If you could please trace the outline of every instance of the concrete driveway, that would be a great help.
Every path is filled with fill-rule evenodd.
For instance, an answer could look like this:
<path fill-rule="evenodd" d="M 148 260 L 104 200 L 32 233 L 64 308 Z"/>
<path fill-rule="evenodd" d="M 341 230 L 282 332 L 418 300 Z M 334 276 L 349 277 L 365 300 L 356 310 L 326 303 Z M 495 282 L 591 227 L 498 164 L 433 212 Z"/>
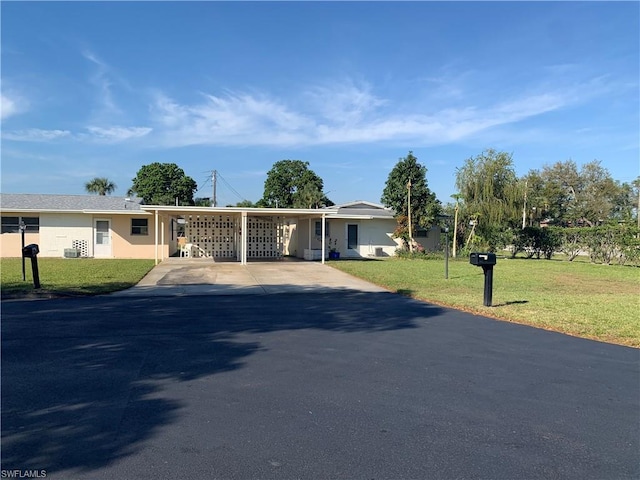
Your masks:
<path fill-rule="evenodd" d="M 209 259 L 197 259 L 169 258 L 159 264 L 137 285 L 130 289 L 112 294 L 118 297 L 146 296 L 205 295 L 241 295 L 295 293 L 324 293 L 335 290 L 370 292 L 383 292 L 387 290 L 320 263 L 292 260 L 251 262 L 244 266 L 236 262 L 214 262 Z"/>

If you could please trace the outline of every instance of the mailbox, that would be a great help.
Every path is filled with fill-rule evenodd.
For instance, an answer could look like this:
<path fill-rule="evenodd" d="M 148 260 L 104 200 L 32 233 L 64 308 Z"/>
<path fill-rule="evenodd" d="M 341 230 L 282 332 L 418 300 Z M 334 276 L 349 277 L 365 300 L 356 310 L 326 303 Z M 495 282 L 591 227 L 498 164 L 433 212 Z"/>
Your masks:
<path fill-rule="evenodd" d="M 493 253 L 482 253 L 474 252 L 470 254 L 470 263 L 473 265 L 479 266 L 492 265 L 496 265 L 496 255 Z"/>
<path fill-rule="evenodd" d="M 24 258 L 30 258 L 31 260 L 33 276 L 34 286 L 37 290 L 41 287 L 39 277 L 38 262 L 37 255 L 39 252 L 39 248 L 37 244 L 30 244 L 22 248 L 23 264 L 23 275 L 24 273 Z"/>
<path fill-rule="evenodd" d="M 496 263 L 496 255 L 493 253 L 484 253 L 474 252 L 470 254 L 470 263 L 473 265 L 482 267 L 484 274 L 484 300 L 483 304 L 486 306 L 492 306 L 493 274 L 493 268 Z"/>
<path fill-rule="evenodd" d="M 22 253 L 23 257 L 28 258 L 36 258 L 36 257 L 39 252 L 39 248 L 37 244 L 31 244 L 26 246 L 22 249 Z"/>

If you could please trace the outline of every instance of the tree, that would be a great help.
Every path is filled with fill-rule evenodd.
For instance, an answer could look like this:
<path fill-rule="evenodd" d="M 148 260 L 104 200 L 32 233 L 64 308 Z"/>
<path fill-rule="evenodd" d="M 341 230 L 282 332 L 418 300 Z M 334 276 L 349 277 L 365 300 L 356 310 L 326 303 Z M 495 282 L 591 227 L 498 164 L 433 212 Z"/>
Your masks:
<path fill-rule="evenodd" d="M 413 236 L 413 231 L 409 232 L 409 223 L 412 231 L 417 227 L 429 228 L 441 210 L 441 205 L 429 188 L 426 176 L 427 168 L 420 163 L 410 150 L 406 157 L 400 158 L 389 174 L 380 201 L 387 207 L 391 208 L 395 211 L 397 220 L 402 220 L 401 216 L 407 216 L 406 223 L 400 223 L 395 235 L 408 243 Z M 409 196 L 411 206 L 409 219 Z"/>
<path fill-rule="evenodd" d="M 252 208 L 257 206 L 251 201 L 246 199 L 236 203 L 235 207 Z M 232 206 L 234 205 L 229 205 Z"/>
<path fill-rule="evenodd" d="M 540 189 L 541 197 L 547 208 L 548 215 L 557 225 L 581 225 L 594 226 L 602 223 L 617 216 L 617 207 L 624 194 L 625 187 L 614 180 L 606 169 L 602 167 L 598 161 L 594 161 L 584 164 L 580 170 L 574 161 L 570 160 L 562 162 L 557 162 L 551 166 L 545 165 L 539 175 L 541 182 Z"/>
<path fill-rule="evenodd" d="M 97 194 L 103 196 L 113 193 L 117 187 L 116 184 L 105 177 L 96 177 L 91 180 L 85 184 L 85 190 L 89 193 Z"/>
<path fill-rule="evenodd" d="M 160 163 L 157 162 L 141 167 L 133 181 L 133 185 L 129 191 L 141 197 L 146 204 L 167 205 L 175 205 L 176 201 L 181 205 L 194 205 L 194 193 L 197 189 L 197 184 L 192 178 L 186 175 L 183 170 L 173 163 Z"/>
<path fill-rule="evenodd" d="M 296 208 L 315 208 L 334 205 L 323 192 L 323 181 L 316 173 L 309 169 L 309 162 L 304 162 L 300 160 L 282 160 L 275 163 L 267 174 L 267 178 L 264 185 L 263 198 L 256 204 L 263 207 Z"/>
<path fill-rule="evenodd" d="M 456 186 L 464 200 L 467 214 L 473 214 L 473 218 L 468 218 L 476 222 L 473 226 L 472 232 L 478 235 L 484 246 L 492 250 L 502 247 L 506 244 L 509 229 L 521 225 L 522 211 L 524 204 L 524 184 L 518 181 L 514 168 L 511 154 L 488 149 L 477 156 L 466 159 L 464 166 L 456 170 Z"/>

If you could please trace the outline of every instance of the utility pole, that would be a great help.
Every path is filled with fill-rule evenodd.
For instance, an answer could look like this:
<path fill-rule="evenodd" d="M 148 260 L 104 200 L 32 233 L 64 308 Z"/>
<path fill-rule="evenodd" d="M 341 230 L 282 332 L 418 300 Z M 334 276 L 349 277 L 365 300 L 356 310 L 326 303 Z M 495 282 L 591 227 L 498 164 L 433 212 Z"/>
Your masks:
<path fill-rule="evenodd" d="M 526 226 L 526 213 L 527 197 L 527 193 L 528 181 L 525 181 L 524 201 L 523 211 L 522 218 L 522 228 L 523 230 Z"/>
<path fill-rule="evenodd" d="M 216 207 L 217 205 L 217 171 L 213 169 L 212 174 L 213 195 L 212 198 L 212 207 Z"/>
<path fill-rule="evenodd" d="M 408 218 L 409 240 L 409 248 L 410 252 L 413 252 L 412 230 L 411 213 L 411 181 L 410 178 L 407 185 L 408 191 Z"/>
<path fill-rule="evenodd" d="M 456 198 L 456 203 L 454 213 L 454 223 L 453 244 L 453 250 L 452 254 L 453 258 L 456 258 L 456 252 L 457 236 L 458 216 L 459 206 L 458 202 L 458 198 Z"/>

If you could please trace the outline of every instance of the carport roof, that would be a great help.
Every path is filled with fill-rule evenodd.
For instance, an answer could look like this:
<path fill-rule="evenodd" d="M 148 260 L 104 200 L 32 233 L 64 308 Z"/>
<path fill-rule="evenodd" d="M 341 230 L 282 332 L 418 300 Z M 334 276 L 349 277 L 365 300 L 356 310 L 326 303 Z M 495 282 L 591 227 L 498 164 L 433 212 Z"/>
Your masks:
<path fill-rule="evenodd" d="M 142 205 L 141 209 L 148 212 L 156 212 L 171 213 L 177 215 L 217 214 L 226 215 L 240 215 L 244 213 L 255 216 L 276 216 L 299 217 L 312 217 L 333 216 L 338 212 L 327 211 L 323 209 L 276 208 L 235 207 L 207 207 L 185 206 Z"/>

